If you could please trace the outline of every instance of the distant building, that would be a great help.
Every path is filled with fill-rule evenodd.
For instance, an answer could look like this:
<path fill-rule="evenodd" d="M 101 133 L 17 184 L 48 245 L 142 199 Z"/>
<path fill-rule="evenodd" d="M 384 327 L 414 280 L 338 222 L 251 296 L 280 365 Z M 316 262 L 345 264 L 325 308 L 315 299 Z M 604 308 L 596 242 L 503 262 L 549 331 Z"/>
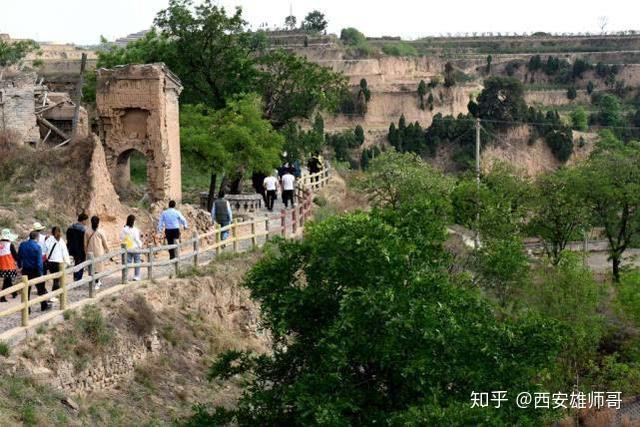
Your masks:
<path fill-rule="evenodd" d="M 141 39 L 145 37 L 145 36 L 150 30 L 146 29 L 148 30 L 144 30 L 134 33 L 130 34 L 124 37 L 116 39 L 114 43 L 115 44 L 120 47 L 123 47 L 130 43 Z"/>

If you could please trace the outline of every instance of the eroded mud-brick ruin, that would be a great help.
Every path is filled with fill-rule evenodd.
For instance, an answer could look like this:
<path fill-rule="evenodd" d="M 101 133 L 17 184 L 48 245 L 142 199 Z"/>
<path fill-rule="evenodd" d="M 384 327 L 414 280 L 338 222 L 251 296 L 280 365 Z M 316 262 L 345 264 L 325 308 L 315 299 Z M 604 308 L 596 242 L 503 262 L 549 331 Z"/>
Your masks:
<path fill-rule="evenodd" d="M 35 73 L 27 73 L 6 78 L 0 79 L 0 132 L 12 132 L 18 140 L 29 143 L 34 143 L 40 140 L 40 133 L 36 122 L 35 107 L 35 83 L 36 77 Z"/>
<path fill-rule="evenodd" d="M 179 126 L 179 109 L 178 98 L 182 88 L 179 79 L 163 64 L 121 66 L 111 69 L 98 69 L 97 74 L 97 85 L 96 96 L 98 127 L 99 136 L 104 146 L 115 189 L 128 187 L 130 176 L 130 156 L 133 151 L 140 151 L 147 159 L 147 171 L 150 197 L 154 200 L 181 199 L 181 168 Z"/>

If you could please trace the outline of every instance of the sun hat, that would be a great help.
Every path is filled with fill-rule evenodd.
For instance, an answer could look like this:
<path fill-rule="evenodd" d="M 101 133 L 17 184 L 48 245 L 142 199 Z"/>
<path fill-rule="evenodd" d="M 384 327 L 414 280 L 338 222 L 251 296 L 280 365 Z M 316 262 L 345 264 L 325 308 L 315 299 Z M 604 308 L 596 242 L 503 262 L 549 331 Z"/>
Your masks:
<path fill-rule="evenodd" d="M 35 222 L 34 224 L 33 222 L 32 230 L 35 231 L 41 231 L 45 230 L 46 227 L 40 223 L 39 222 Z"/>
<path fill-rule="evenodd" d="M 12 233 L 10 229 L 6 228 L 0 232 L 0 239 L 3 240 L 7 240 L 11 242 L 15 241 L 16 240 L 18 236 L 17 235 Z"/>

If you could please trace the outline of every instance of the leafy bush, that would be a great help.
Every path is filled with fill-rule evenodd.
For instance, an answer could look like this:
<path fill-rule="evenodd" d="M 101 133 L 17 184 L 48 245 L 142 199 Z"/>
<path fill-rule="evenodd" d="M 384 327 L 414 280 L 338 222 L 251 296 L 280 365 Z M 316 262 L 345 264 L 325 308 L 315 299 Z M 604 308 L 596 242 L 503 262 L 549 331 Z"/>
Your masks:
<path fill-rule="evenodd" d="M 418 52 L 416 48 L 411 44 L 403 41 L 398 41 L 400 42 L 387 43 L 382 46 L 382 50 L 384 54 L 392 56 L 403 57 L 408 57 L 417 56 Z"/>
<path fill-rule="evenodd" d="M 570 113 L 571 122 L 573 130 L 584 131 L 588 131 L 588 116 L 584 107 L 578 106 L 575 110 Z"/>
<path fill-rule="evenodd" d="M 603 287 L 595 281 L 590 270 L 582 265 L 582 260 L 573 254 L 564 256 L 556 268 L 545 264 L 535 271 L 536 277 L 525 289 L 523 308 L 528 311 L 532 310 L 542 314 L 547 318 L 560 322 L 563 327 L 563 350 L 550 379 L 550 389 L 564 389 L 571 386 L 596 356 L 600 339 L 604 332 L 604 317 L 597 311 L 605 295 Z"/>
<path fill-rule="evenodd" d="M 359 31 L 356 28 L 351 27 L 345 28 L 341 30 L 340 39 L 344 44 L 355 46 L 361 44 L 366 43 L 366 38 L 364 34 Z"/>
<path fill-rule="evenodd" d="M 571 129 L 567 127 L 562 127 L 562 128 L 551 130 L 545 136 L 545 141 L 554 155 L 559 161 L 564 163 L 569 159 L 573 152 L 573 138 Z"/>
<path fill-rule="evenodd" d="M 631 320 L 636 326 L 640 327 L 640 271 L 632 271 L 621 276 L 621 280 L 616 287 L 617 293 L 615 303 L 617 308 L 620 313 Z"/>

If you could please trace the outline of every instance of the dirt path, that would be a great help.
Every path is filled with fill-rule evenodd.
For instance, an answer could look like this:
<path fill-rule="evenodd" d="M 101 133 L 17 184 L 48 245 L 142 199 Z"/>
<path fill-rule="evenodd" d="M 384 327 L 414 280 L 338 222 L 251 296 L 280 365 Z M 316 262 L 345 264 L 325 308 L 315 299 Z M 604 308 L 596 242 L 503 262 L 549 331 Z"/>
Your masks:
<path fill-rule="evenodd" d="M 269 218 L 269 231 L 277 233 L 281 228 L 281 220 L 280 213 L 284 206 L 279 198 L 275 203 L 273 212 L 268 212 L 264 207 L 257 217 Z M 12 315 L 0 318 L 0 334 L 21 325 L 21 313 L 17 312 Z M 68 300 L 69 304 L 89 298 L 89 283 L 68 291 Z M 117 271 L 102 280 L 102 286 L 99 292 L 102 292 L 117 285 L 121 284 L 121 272 Z M 176 273 L 173 265 L 154 267 L 154 279 L 171 277 Z M 213 261 L 216 256 L 215 251 L 208 251 L 199 255 L 198 265 L 205 265 Z M 0 309 L 3 310 L 20 305 L 20 294 L 15 298 L 7 297 L 7 303 L 0 303 Z M 251 249 L 251 240 L 238 241 L 238 252 L 245 252 Z M 37 304 L 33 308 L 29 319 L 34 320 L 43 314 Z M 285 215 L 285 225 L 288 236 L 292 231 L 291 214 Z M 187 268 L 194 265 L 191 258 L 180 262 L 181 269 Z M 251 233 L 250 227 L 238 227 L 238 234 L 246 235 Z M 233 253 L 233 244 L 221 249 L 220 254 Z M 147 268 L 141 268 L 141 276 L 143 281 L 149 280 Z M 105 264 L 105 271 L 118 267 L 116 263 Z M 160 253 L 159 261 L 168 260 L 168 252 Z M 265 244 L 266 237 L 258 237 L 258 246 Z M 72 286 L 72 276 L 69 272 L 67 276 L 67 283 Z M 54 303 L 54 309 L 59 309 L 59 301 Z M 48 290 L 51 290 L 52 282 L 46 284 Z M 262 230 L 257 228 L 256 232 L 261 233 L 265 231 L 263 226 Z M 133 277 L 133 271 L 129 271 L 129 277 Z M 35 294 L 35 289 L 32 289 L 32 298 Z M 189 238 L 187 235 L 182 238 Z"/>

